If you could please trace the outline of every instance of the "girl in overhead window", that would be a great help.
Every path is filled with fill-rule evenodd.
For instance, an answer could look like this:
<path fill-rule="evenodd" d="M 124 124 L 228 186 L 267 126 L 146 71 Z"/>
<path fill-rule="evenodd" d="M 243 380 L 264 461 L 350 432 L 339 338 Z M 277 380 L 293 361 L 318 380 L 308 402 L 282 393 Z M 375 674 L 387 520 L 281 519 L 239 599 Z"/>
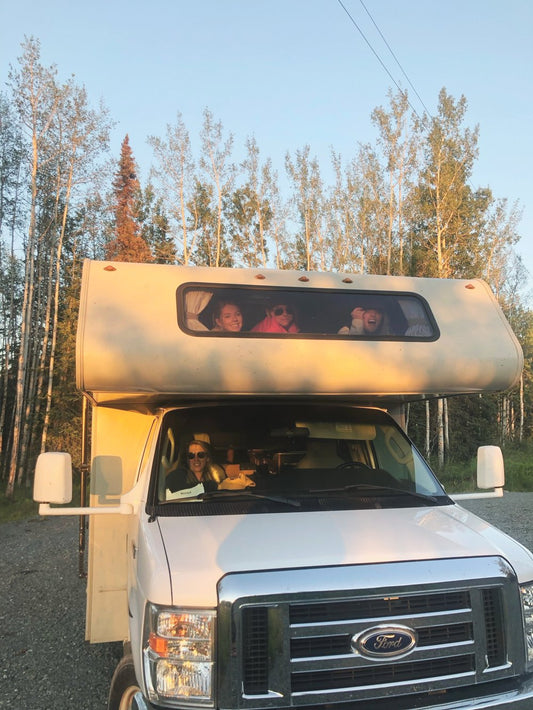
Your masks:
<path fill-rule="evenodd" d="M 264 319 L 258 323 L 252 328 L 252 332 L 275 333 L 298 333 L 300 330 L 295 321 L 295 312 L 293 307 L 285 302 L 280 303 L 272 303 L 266 310 L 266 315 Z"/>

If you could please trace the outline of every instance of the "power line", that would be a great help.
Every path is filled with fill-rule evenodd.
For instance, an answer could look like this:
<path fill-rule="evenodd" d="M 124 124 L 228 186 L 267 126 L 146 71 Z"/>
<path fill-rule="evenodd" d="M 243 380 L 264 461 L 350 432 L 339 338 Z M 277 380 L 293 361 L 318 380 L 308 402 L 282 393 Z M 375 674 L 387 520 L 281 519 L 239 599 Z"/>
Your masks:
<path fill-rule="evenodd" d="M 343 0 L 337 0 L 354 26 L 356 28 L 367 45 L 379 62 L 389 77 L 401 93 L 405 93 L 376 51 L 342 1 Z M 382 34 L 369 12 L 365 6 L 362 0 L 360 1 L 379 33 L 395 60 L 402 70 L 403 73 L 410 85 L 413 86 Z M 416 116 L 420 119 L 419 115 L 415 108 L 407 96 L 407 99 L 409 105 Z M 415 92 L 426 112 L 430 115 L 419 95 L 413 87 Z"/>
<path fill-rule="evenodd" d="M 397 57 L 379 28 L 377 24 L 371 14 L 362 0 L 359 1 L 368 15 L 377 31 L 393 57 L 405 78 L 413 90 L 427 114 L 430 116 L 430 112 L 425 105 L 422 99 L 406 73 Z"/>

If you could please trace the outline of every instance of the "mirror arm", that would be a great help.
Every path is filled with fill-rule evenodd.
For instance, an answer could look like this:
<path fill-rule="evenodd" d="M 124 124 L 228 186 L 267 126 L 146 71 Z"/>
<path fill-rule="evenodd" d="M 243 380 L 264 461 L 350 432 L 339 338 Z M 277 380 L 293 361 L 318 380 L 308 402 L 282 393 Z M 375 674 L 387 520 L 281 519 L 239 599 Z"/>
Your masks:
<path fill-rule="evenodd" d="M 127 515 L 133 513 L 133 506 L 128 503 L 122 503 L 118 506 L 100 507 L 51 507 L 49 503 L 39 503 L 39 515 L 44 516 L 48 515 L 53 516 L 84 515 L 117 514 Z"/>
<path fill-rule="evenodd" d="M 464 493 L 456 494 L 448 494 L 451 499 L 455 501 L 462 500 L 480 498 L 478 499 L 494 498 L 498 498 L 503 497 L 503 487 L 498 487 L 491 491 L 483 492 Z"/>

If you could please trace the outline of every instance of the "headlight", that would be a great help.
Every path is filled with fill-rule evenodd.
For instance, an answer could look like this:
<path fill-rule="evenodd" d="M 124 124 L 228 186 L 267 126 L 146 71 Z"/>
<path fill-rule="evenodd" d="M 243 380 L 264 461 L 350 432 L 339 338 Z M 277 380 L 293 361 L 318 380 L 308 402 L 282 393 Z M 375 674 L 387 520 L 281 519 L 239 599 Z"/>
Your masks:
<path fill-rule="evenodd" d="M 527 664 L 530 669 L 533 667 L 533 583 L 529 583 L 520 587 L 522 608 L 524 623 L 524 628 L 526 651 L 526 660 Z"/>
<path fill-rule="evenodd" d="M 185 609 L 162 607 L 150 604 L 147 609 L 145 624 L 144 647 L 144 663 L 147 689 L 151 701 L 167 706 L 184 705 L 198 705 L 210 707 L 214 706 L 213 687 L 215 612 L 211 610 Z"/>

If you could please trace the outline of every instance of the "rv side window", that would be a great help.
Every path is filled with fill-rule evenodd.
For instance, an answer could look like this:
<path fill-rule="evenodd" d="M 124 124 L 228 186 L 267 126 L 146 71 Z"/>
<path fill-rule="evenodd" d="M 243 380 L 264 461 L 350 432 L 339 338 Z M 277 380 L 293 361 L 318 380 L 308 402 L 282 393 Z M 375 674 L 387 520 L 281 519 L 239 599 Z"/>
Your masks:
<path fill-rule="evenodd" d="M 346 291 L 289 288 L 239 287 L 222 285 L 188 284 L 177 289 L 178 325 L 189 334 L 228 337 L 305 337 L 336 339 L 346 338 L 392 340 L 436 340 L 439 335 L 438 327 L 425 300 L 416 294 L 390 292 Z"/>

